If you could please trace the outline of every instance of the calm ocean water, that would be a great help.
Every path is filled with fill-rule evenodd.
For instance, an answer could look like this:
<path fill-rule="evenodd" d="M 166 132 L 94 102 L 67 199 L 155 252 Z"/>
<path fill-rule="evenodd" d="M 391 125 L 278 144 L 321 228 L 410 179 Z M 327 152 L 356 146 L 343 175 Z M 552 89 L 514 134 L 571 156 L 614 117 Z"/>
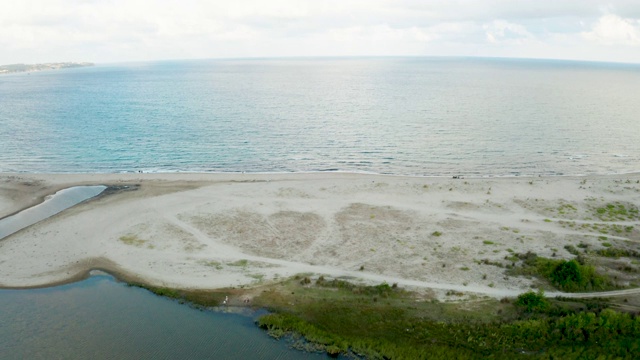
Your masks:
<path fill-rule="evenodd" d="M 209 311 L 201 311 L 174 301 L 159 297 L 147 291 L 117 283 L 109 276 L 102 275 L 92 277 L 81 282 L 50 288 L 26 290 L 0 290 L 0 359 L 267 359 L 271 360 L 326 359 L 324 354 L 308 353 L 290 349 L 287 342 L 274 340 L 254 324 L 253 316 Z"/>
<path fill-rule="evenodd" d="M 125 172 L 132 171 L 277 172 L 348 171 L 430 176 L 460 174 L 473 176 L 548 175 L 624 173 L 640 171 L 640 66 L 556 61 L 442 58 L 350 58 L 326 59 L 201 60 L 104 65 L 88 68 L 0 76 L 0 172 Z"/>

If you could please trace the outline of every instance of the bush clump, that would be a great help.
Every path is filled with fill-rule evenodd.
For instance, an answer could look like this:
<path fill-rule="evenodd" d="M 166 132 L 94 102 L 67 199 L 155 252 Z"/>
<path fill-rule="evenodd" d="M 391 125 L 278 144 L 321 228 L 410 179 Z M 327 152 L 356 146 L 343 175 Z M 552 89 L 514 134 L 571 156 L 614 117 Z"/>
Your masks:
<path fill-rule="evenodd" d="M 512 270 L 512 275 L 528 275 L 541 277 L 546 279 L 559 289 L 569 292 L 573 292 L 603 290 L 615 288 L 614 284 L 610 280 L 603 276 L 596 273 L 595 269 L 592 265 L 581 264 L 579 260 L 574 259 L 569 261 L 564 260 L 539 257 L 533 253 L 529 252 L 525 254 L 517 254 L 522 261 L 521 267 Z"/>
<path fill-rule="evenodd" d="M 550 305 L 548 300 L 544 296 L 544 292 L 541 290 L 537 292 L 530 291 L 519 295 L 515 303 L 517 305 L 523 307 L 526 312 L 544 312 L 548 309 Z"/>
<path fill-rule="evenodd" d="M 563 260 L 558 264 L 556 265 L 548 277 L 555 286 L 565 291 L 571 292 L 597 290 L 602 290 L 612 286 L 612 284 L 604 277 L 596 273 L 594 267 L 589 265 L 581 265 L 575 260 L 567 261 Z"/>

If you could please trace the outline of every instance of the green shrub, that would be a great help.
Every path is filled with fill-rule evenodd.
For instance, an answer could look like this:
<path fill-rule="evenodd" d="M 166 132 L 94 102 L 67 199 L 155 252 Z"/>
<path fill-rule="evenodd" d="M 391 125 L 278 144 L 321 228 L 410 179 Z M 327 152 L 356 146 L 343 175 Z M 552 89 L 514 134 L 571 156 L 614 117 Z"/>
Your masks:
<path fill-rule="evenodd" d="M 545 258 L 539 257 L 534 253 L 529 252 L 525 254 L 518 254 L 519 259 L 523 261 L 522 266 L 511 270 L 511 275 L 524 275 L 535 276 L 547 279 L 556 287 L 561 290 L 571 292 L 601 290 L 615 288 L 613 283 L 603 276 L 596 273 L 593 266 L 580 264 L 582 259 L 578 258 L 570 261 Z"/>
<path fill-rule="evenodd" d="M 580 270 L 580 265 L 574 260 L 569 261 L 563 261 L 556 266 L 549 276 L 551 281 L 560 288 L 565 289 L 577 287 L 583 283 L 582 274 Z"/>
<path fill-rule="evenodd" d="M 553 270 L 547 277 L 555 286 L 562 290 L 572 292 L 584 291 L 603 290 L 614 287 L 612 283 L 605 277 L 596 273 L 594 267 L 589 265 L 581 265 L 577 260 L 565 261 L 564 260 L 555 266 Z"/>
<path fill-rule="evenodd" d="M 515 304 L 524 308 L 526 312 L 543 312 L 547 310 L 550 305 L 548 301 L 544 296 L 544 292 L 541 290 L 537 293 L 530 291 L 519 295 L 515 303 Z"/>

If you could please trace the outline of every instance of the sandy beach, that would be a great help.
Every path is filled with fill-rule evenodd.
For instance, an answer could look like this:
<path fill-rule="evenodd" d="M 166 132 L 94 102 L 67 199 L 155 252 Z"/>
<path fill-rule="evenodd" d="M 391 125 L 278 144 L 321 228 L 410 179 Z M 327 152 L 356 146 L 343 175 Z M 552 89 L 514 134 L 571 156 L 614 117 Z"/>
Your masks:
<path fill-rule="evenodd" d="M 371 283 L 394 283 L 442 297 L 449 290 L 497 297 L 512 296 L 539 285 L 534 278 L 505 275 L 505 269 L 490 263 L 508 264 L 511 254 L 531 251 L 543 257 L 573 258 L 564 245 L 586 245 L 593 249 L 613 247 L 639 250 L 640 230 L 639 218 L 602 219 L 597 210 L 613 203 L 634 210 L 640 206 L 640 174 L 576 177 L 522 178 L 428 178 L 336 173 L 283 174 L 4 174 L 0 175 L 0 219 L 43 201 L 45 196 L 75 185 L 140 185 L 125 191 L 118 191 L 92 199 L 0 240 L 0 288 L 36 287 L 71 281 L 85 276 L 92 269 L 103 269 L 123 279 L 172 288 L 211 289 L 257 285 L 302 273 L 340 277 Z M 615 275 L 617 265 L 599 269 Z M 617 262 L 634 266 L 630 259 L 622 258 Z"/>

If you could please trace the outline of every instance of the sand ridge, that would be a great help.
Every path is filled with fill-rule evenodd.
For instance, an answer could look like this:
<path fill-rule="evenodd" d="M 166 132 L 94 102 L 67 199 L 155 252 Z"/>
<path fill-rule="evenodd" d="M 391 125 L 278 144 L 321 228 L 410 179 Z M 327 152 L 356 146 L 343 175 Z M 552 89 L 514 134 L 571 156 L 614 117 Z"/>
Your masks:
<path fill-rule="evenodd" d="M 498 297 L 517 294 L 535 285 L 531 278 L 505 276 L 503 268 L 484 264 L 481 260 L 502 261 L 512 253 L 532 251 L 541 256 L 572 258 L 563 246 L 586 241 L 595 247 L 601 246 L 601 232 L 580 226 L 580 222 L 593 223 L 595 208 L 614 202 L 640 207 L 640 174 L 582 177 L 453 179 L 333 173 L 287 174 L 84 174 L 80 175 L 22 174 L 0 174 L 0 216 L 5 216 L 33 204 L 45 195 L 73 185 L 102 184 L 108 185 L 139 184 L 139 189 L 96 198 L 21 231 L 0 241 L 0 287 L 43 286 L 76 278 L 94 267 L 159 286 L 206 289 L 255 285 L 300 273 L 309 273 L 348 277 L 371 283 L 393 282 L 412 287 L 475 292 Z M 608 236 L 609 240 L 637 244 L 640 240 L 640 225 L 636 219 L 608 219 L 607 226 L 633 226 L 633 231 Z"/>

